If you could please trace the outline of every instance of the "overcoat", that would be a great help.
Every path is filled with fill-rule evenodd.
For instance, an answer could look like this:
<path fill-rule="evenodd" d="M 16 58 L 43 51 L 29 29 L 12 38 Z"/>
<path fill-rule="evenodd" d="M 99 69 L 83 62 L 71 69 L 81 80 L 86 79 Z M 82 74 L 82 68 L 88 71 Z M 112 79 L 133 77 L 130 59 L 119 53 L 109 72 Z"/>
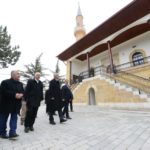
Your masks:
<path fill-rule="evenodd" d="M 16 99 L 16 97 L 15 99 L 16 93 L 20 93 L 24 94 L 23 84 L 22 83 L 11 78 L 12 79 L 9 79 L 2 81 L 1 86 L 1 93 L 0 91 L 1 95 L 0 108 L 0 113 L 18 113 L 20 112 L 21 104 L 21 99 Z"/>
<path fill-rule="evenodd" d="M 60 86 L 60 82 L 54 79 L 50 81 L 49 85 L 49 89 L 46 91 L 45 98 L 47 105 L 47 111 L 52 112 L 54 112 L 56 110 L 60 110 L 62 107 L 62 98 Z"/>
<path fill-rule="evenodd" d="M 66 102 L 70 102 L 68 101 L 73 99 L 73 95 L 70 89 L 67 85 L 64 85 L 62 88 L 62 97 Z"/>
<path fill-rule="evenodd" d="M 27 106 L 39 107 L 40 105 L 40 103 L 43 99 L 43 84 L 39 79 L 38 83 L 35 79 L 29 79 L 27 83 L 27 85 L 25 89 L 25 101 L 27 102 Z"/>
<path fill-rule="evenodd" d="M 1 102 L 1 85 L 0 87 L 0 104 Z"/>

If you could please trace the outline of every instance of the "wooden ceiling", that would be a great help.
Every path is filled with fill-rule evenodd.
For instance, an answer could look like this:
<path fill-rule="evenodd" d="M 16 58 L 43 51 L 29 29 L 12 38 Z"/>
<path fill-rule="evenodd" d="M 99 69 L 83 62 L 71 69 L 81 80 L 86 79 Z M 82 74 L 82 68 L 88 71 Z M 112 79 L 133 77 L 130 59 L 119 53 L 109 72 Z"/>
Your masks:
<path fill-rule="evenodd" d="M 150 23 L 146 22 L 148 23 L 141 24 L 131 28 L 123 32 L 119 35 L 116 37 L 111 41 L 110 42 L 112 49 L 115 46 L 127 41 L 137 36 L 150 30 Z M 92 57 L 108 49 L 107 43 L 102 43 L 104 44 L 101 44 L 96 47 L 89 53 L 89 57 Z M 79 56 L 76 58 L 83 61 L 86 59 L 86 54 L 83 54 Z"/>

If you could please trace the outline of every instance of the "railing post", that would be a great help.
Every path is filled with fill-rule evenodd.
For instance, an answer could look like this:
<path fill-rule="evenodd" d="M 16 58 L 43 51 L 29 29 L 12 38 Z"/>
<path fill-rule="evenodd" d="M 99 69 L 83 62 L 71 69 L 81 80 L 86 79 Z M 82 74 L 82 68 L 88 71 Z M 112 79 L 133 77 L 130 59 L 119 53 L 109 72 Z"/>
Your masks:
<path fill-rule="evenodd" d="M 141 94 L 141 90 L 139 89 L 138 88 L 139 94 Z"/>

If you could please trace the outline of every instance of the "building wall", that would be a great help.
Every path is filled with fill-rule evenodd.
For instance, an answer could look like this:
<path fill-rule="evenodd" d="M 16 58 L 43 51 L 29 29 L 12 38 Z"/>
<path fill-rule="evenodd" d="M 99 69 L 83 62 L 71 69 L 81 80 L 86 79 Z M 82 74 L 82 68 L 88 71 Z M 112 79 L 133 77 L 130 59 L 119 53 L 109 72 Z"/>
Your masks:
<path fill-rule="evenodd" d="M 147 58 L 147 56 L 150 56 L 150 32 L 148 32 L 146 33 L 141 35 L 135 38 L 128 41 L 121 45 L 116 47 L 115 49 L 119 50 L 119 56 L 120 64 L 122 64 L 130 61 L 129 57 L 132 52 L 136 50 L 143 50 L 145 53 Z"/>
<path fill-rule="evenodd" d="M 130 59 L 130 55 L 136 51 L 138 51 L 137 50 L 142 52 L 146 55 L 143 56 L 146 57 L 150 56 L 150 32 L 147 32 L 124 43 L 117 46 L 113 48 L 112 47 L 113 63 L 116 65 L 123 64 L 131 61 Z M 110 65 L 109 55 L 108 50 L 91 58 L 90 59 L 90 67 L 96 67 L 102 65 L 106 66 Z M 83 61 L 75 60 L 72 64 L 72 73 L 76 75 L 79 75 L 81 72 L 86 71 L 87 71 L 87 60 Z"/>
<path fill-rule="evenodd" d="M 143 98 L 143 99 L 138 96 L 133 94 L 132 92 L 124 90 L 125 89 L 120 89 L 107 82 L 108 81 L 98 78 L 96 79 L 92 78 L 94 79 L 90 79 L 86 80 L 79 85 L 78 86 L 73 92 L 74 96 L 74 103 L 84 103 L 88 104 L 89 102 L 89 91 L 91 88 L 94 89 L 95 94 L 95 98 L 96 104 L 103 103 L 111 103 L 109 102 L 116 103 L 132 103 L 143 102 L 147 101 Z"/>
<path fill-rule="evenodd" d="M 78 75 L 82 72 L 80 71 L 83 70 L 83 66 L 84 66 L 82 62 L 82 61 L 81 61 L 76 60 L 72 61 L 72 74 L 74 75 Z"/>
<path fill-rule="evenodd" d="M 79 75 L 81 72 L 86 71 L 88 70 L 87 61 L 88 60 L 81 61 L 75 60 L 73 61 L 72 62 L 72 74 L 77 75 Z M 99 55 L 98 53 L 98 55 L 91 58 L 90 59 L 90 67 L 96 67 L 101 65 L 100 53 Z"/>

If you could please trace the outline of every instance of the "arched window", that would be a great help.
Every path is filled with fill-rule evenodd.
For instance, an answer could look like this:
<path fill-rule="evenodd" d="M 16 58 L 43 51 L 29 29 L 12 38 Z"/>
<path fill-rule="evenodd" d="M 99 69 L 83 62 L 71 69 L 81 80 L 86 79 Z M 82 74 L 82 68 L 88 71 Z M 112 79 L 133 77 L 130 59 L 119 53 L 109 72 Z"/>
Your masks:
<path fill-rule="evenodd" d="M 139 65 L 144 64 L 144 60 L 143 55 L 141 52 L 135 52 L 132 56 L 133 65 L 135 66 Z"/>

